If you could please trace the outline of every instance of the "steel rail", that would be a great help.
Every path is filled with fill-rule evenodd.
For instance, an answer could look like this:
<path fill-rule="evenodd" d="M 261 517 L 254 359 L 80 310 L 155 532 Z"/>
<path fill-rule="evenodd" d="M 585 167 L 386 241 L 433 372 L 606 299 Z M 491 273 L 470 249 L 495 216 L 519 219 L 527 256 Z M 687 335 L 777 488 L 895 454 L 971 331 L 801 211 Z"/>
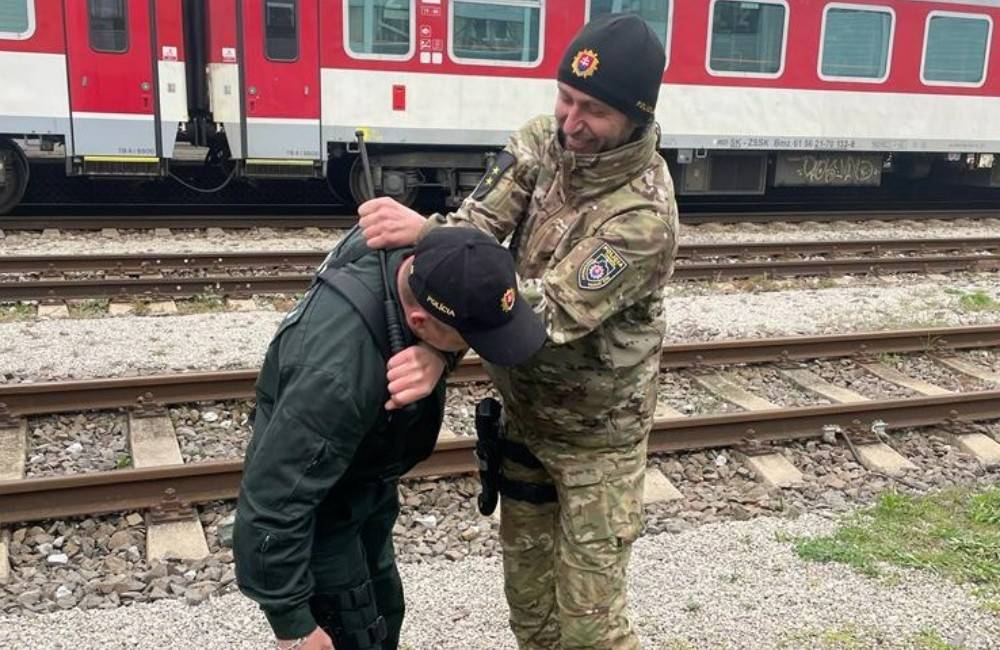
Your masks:
<path fill-rule="evenodd" d="M 732 242 L 681 244 L 677 256 L 684 258 L 694 258 L 809 255 L 859 253 L 874 255 L 885 253 L 931 252 L 970 250 L 987 250 L 992 251 L 1000 249 L 1000 237 L 964 238 L 859 239 L 851 240 L 804 241 Z"/>
<path fill-rule="evenodd" d="M 148 229 L 160 227 L 181 229 L 274 227 L 282 228 L 329 227 L 352 227 L 357 221 L 356 214 L 269 214 L 247 215 L 246 211 L 261 206 L 239 206 L 243 214 L 183 215 L 145 215 L 99 216 L 88 215 L 36 216 L 24 215 L 0 216 L 0 229 L 41 230 L 47 228 L 86 230 L 97 230 L 105 228 Z M 1000 217 L 1000 210 L 988 208 L 964 209 L 960 208 L 920 210 L 910 209 L 855 209 L 816 211 L 807 210 L 729 211 L 694 212 L 697 206 L 681 206 L 680 221 L 687 224 L 754 222 L 758 223 L 815 221 L 820 222 L 885 220 L 927 220 L 984 219 Z M 112 205 L 106 209 L 141 209 L 135 205 Z M 310 206 L 288 205 L 288 210 L 305 212 Z M 151 211 L 177 207 L 149 204 Z M 28 209 L 44 207 L 36 204 L 23 206 Z M 105 206 L 85 206 L 88 210 Z M 325 205 L 312 210 L 330 209 Z M 46 206 L 52 208 L 65 206 Z"/>
<path fill-rule="evenodd" d="M 792 408 L 699 417 L 659 419 L 654 423 L 649 444 L 649 453 L 675 452 L 740 445 L 750 442 L 784 442 L 821 436 L 826 426 L 833 425 L 859 432 L 869 431 L 877 420 L 890 429 L 931 425 L 951 421 L 964 422 L 1000 418 L 1000 394 L 999 390 L 926 397 Z M 241 461 L 212 461 L 173 466 L 99 472 L 62 477 L 48 477 L 0 482 L 0 524 L 152 508 L 161 503 L 167 489 L 172 489 L 180 500 L 193 504 L 232 499 L 237 496 L 243 468 Z M 470 437 L 440 441 L 431 457 L 416 466 L 406 477 L 414 478 L 472 473 L 478 468 L 473 453 L 475 439 Z"/>
<path fill-rule="evenodd" d="M 768 338 L 764 339 L 730 339 L 719 341 L 665 344 L 661 352 L 661 368 L 670 369 L 743 363 L 777 363 L 813 359 L 896 353 L 931 352 L 1000 346 L 1000 326 L 996 325 L 967 326 L 881 331 L 862 333 Z"/>
<path fill-rule="evenodd" d="M 318 266 L 328 253 L 317 251 L 284 251 L 262 252 L 228 252 L 92 255 L 63 255 L 9 256 L 0 258 L 0 273 L 41 273 L 48 274 L 81 271 L 115 273 L 153 273 L 165 271 L 190 270 L 265 268 L 277 269 L 311 267 Z"/>
<path fill-rule="evenodd" d="M 256 294 L 294 293 L 304 291 L 313 279 L 313 275 L 281 273 L 276 275 L 245 275 L 188 277 L 88 278 L 65 280 L 0 281 L 0 301 L 108 298 L 150 299 L 187 298 L 207 294 L 236 296 L 250 296 Z M 849 274 L 870 274 L 912 272 L 922 273 L 964 271 L 983 271 L 1000 269 L 1000 255 L 943 255 L 893 258 L 859 258 L 758 262 L 680 262 L 675 267 L 674 278 L 680 280 L 703 280 L 766 277 L 831 276 Z"/>
<path fill-rule="evenodd" d="M 886 353 L 931 352 L 1000 346 L 1000 324 L 959 327 L 888 331 L 852 334 L 713 341 L 664 345 L 661 354 L 661 367 L 670 369 L 743 363 L 783 362 L 800 360 Z M 228 371 L 183 373 L 120 378 L 13 384 L 0 384 L 0 418 L 89 410 L 135 407 L 141 398 L 145 403 L 162 405 L 201 401 L 215 401 L 251 398 L 258 370 L 254 369 Z M 488 380 L 479 357 L 466 357 L 449 378 L 449 383 L 456 384 Z"/>
<path fill-rule="evenodd" d="M 36 273 L 47 274 L 71 272 L 142 273 L 183 270 L 245 269 L 250 268 L 287 269 L 318 266 L 326 256 L 326 251 L 260 251 L 175 253 L 147 254 L 5 256 L 0 259 L 0 273 Z M 1000 237 L 982 238 L 873 239 L 840 241 L 732 242 L 693 244 L 680 244 L 678 258 L 752 257 L 861 253 L 873 255 L 885 253 L 959 251 L 968 250 L 991 251 L 1000 250 Z"/>
<path fill-rule="evenodd" d="M 0 216 L 0 228 L 15 230 L 41 230 L 51 228 L 70 230 L 100 230 L 106 228 L 135 229 L 170 228 L 181 229 L 202 229 L 210 227 L 244 229 L 259 227 L 284 228 L 303 228 L 312 227 L 351 228 L 357 223 L 357 214 L 340 215 L 326 214 L 272 214 L 250 215 L 243 214 L 225 215 L 150 215 L 98 216 L 85 215 L 41 216 Z M 114 209 L 134 209 L 135 206 L 118 206 Z M 293 210 L 301 210 L 304 206 L 288 206 Z M 151 205 L 152 210 L 161 206 Z"/>
<path fill-rule="evenodd" d="M 814 221 L 819 222 L 854 221 L 858 222 L 880 220 L 889 221 L 910 220 L 919 221 L 932 220 L 987 219 L 1000 218 L 1000 210 L 994 208 L 976 209 L 958 209 L 937 210 L 887 209 L 860 210 L 798 211 L 724 212 L 709 212 L 699 213 L 681 209 L 680 222 L 694 225 L 712 223 L 744 223 L 797 222 Z"/>
<path fill-rule="evenodd" d="M 690 262 L 676 264 L 672 278 L 680 280 L 727 279 L 747 278 L 760 276 L 775 278 L 806 276 L 834 276 L 856 274 L 904 273 L 915 272 L 919 273 L 969 271 L 990 271 L 1000 269 L 1000 255 L 945 256 L 932 257 L 862 258 L 756 262 L 712 263 Z"/>

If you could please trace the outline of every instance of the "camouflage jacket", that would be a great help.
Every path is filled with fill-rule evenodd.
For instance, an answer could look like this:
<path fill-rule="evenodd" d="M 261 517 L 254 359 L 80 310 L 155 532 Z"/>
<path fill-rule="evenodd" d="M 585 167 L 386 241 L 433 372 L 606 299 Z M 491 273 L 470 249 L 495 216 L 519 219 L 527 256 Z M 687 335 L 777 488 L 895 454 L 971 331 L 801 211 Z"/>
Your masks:
<path fill-rule="evenodd" d="M 526 435 L 572 435 L 574 444 L 605 446 L 632 442 L 647 434 L 655 406 L 655 384 L 664 329 L 662 288 L 673 271 L 678 225 L 672 182 L 665 162 L 657 153 L 658 130 L 650 128 L 641 137 L 614 150 L 593 155 L 579 155 L 562 148 L 555 118 L 543 115 L 530 121 L 511 139 L 470 197 L 453 214 L 432 216 L 424 230 L 445 224 L 472 226 L 490 233 L 502 242 L 510 235 L 523 296 L 544 316 L 549 337 L 543 349 L 525 364 L 511 369 L 492 367 L 489 371 L 504 398 L 510 421 Z"/>

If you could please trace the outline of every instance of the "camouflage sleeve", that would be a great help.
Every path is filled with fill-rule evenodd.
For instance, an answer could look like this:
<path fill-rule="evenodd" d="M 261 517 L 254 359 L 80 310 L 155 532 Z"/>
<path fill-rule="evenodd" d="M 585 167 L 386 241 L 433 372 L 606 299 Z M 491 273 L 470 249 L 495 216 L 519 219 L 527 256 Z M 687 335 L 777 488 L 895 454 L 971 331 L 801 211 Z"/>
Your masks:
<path fill-rule="evenodd" d="M 582 240 L 544 277 L 540 289 L 549 338 L 554 344 L 563 344 L 583 336 L 595 329 L 608 318 L 661 288 L 672 273 L 676 247 L 675 221 L 655 212 L 643 210 L 622 215 L 610 220 L 593 236 Z"/>
<path fill-rule="evenodd" d="M 448 214 L 434 214 L 427 221 L 417 238 L 421 239 L 430 229 L 441 226 L 464 226 L 473 227 L 493 235 L 499 242 L 503 242 L 514 230 L 525 213 L 535 185 L 540 159 L 548 137 L 545 118 L 537 118 L 529 122 L 511 137 L 505 149 L 498 154 L 494 163 L 486 172 L 470 196 L 466 198 L 457 210 Z"/>

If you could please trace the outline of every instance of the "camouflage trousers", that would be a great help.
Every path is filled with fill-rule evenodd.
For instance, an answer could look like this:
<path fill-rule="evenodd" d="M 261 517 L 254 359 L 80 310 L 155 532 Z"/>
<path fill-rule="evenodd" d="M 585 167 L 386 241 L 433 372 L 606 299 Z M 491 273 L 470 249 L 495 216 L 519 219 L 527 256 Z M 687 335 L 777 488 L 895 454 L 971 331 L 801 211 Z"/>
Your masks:
<path fill-rule="evenodd" d="M 632 545 L 642 531 L 642 495 L 646 462 L 647 436 L 637 436 L 639 441 L 622 448 L 579 447 L 568 443 L 563 435 L 560 442 L 521 436 L 508 425 L 507 437 L 526 445 L 542 463 L 545 469 L 529 469 L 504 458 L 504 475 L 511 480 L 555 484 L 558 503 L 533 504 L 504 497 L 501 506 L 501 532 L 506 596 L 510 610 L 510 623 L 521 650 L 634 650 L 641 647 L 626 613 L 626 571 Z"/>

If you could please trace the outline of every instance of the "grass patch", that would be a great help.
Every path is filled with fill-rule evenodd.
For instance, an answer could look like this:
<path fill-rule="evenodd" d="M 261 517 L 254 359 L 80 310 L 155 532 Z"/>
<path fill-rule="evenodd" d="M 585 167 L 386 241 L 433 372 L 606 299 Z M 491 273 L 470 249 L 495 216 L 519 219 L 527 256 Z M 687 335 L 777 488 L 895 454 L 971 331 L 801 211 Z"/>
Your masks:
<path fill-rule="evenodd" d="M 861 637 L 860 632 L 852 626 L 830 629 L 807 629 L 793 632 L 790 637 L 782 642 L 778 647 L 784 650 L 798 650 L 802 648 L 810 648 L 828 650 L 862 650 L 870 646 Z"/>
<path fill-rule="evenodd" d="M 839 530 L 830 536 L 795 540 L 794 548 L 801 558 L 819 562 L 837 562 L 846 564 L 869 576 L 881 576 L 879 565 L 883 563 L 930 571 L 962 583 L 973 583 L 981 596 L 990 597 L 1000 594 L 1000 488 L 992 488 L 978 493 L 957 488 L 928 496 L 915 496 L 891 492 L 882 496 L 876 504 L 848 518 Z"/>
<path fill-rule="evenodd" d="M 923 630 L 912 637 L 913 647 L 922 650 L 962 650 L 964 646 L 955 645 L 945 641 L 935 630 Z"/>
<path fill-rule="evenodd" d="M 304 293 L 297 293 L 290 295 L 277 295 L 270 298 L 273 307 L 277 312 L 282 313 L 289 311 L 293 308 L 304 295 Z"/>
<path fill-rule="evenodd" d="M 74 318 L 91 318 L 104 316 L 107 312 L 108 301 L 103 299 L 88 299 L 90 300 L 74 301 L 67 304 L 67 306 L 70 316 Z"/>
<path fill-rule="evenodd" d="M 875 360 L 880 363 L 887 366 L 894 366 L 896 362 L 901 361 L 902 357 L 896 353 L 879 352 L 875 356 Z"/>
<path fill-rule="evenodd" d="M 36 308 L 32 305 L 19 303 L 7 304 L 0 305 L 0 322 L 10 322 L 26 320 L 33 318 L 36 314 Z"/>
<path fill-rule="evenodd" d="M 980 290 L 969 292 L 959 289 L 950 289 L 945 289 L 945 293 L 957 296 L 959 304 L 965 311 L 974 312 L 1000 310 L 1000 303 L 984 291 Z"/>
<path fill-rule="evenodd" d="M 132 457 L 126 454 L 119 454 L 116 459 L 115 465 L 116 469 L 126 469 L 132 466 Z"/>
<path fill-rule="evenodd" d="M 201 293 L 188 300 L 177 302 L 178 313 L 183 314 L 190 314 L 213 313 L 224 311 L 227 309 L 223 297 L 213 293 Z"/>
<path fill-rule="evenodd" d="M 747 278 L 740 278 L 728 280 L 741 292 L 748 292 L 752 293 L 771 292 L 783 290 L 789 283 L 767 276 L 754 276 Z"/>

